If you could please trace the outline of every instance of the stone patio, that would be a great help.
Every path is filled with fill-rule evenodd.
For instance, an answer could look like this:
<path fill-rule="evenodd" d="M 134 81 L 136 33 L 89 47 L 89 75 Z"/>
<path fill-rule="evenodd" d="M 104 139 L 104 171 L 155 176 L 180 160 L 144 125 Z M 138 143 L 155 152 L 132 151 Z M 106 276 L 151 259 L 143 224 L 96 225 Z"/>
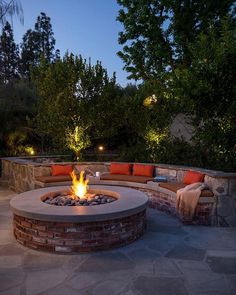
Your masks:
<path fill-rule="evenodd" d="M 116 250 L 89 254 L 69 255 L 47 254 L 25 248 L 16 242 L 12 233 L 12 215 L 9 209 L 9 201 L 15 194 L 4 187 L 0 187 L 0 294 L 9 295 L 32 295 L 36 294 L 47 295 L 73 294 L 90 295 L 117 295 L 157 295 L 232 295 L 236 294 L 236 227 L 218 227 L 183 226 L 177 219 L 152 209 L 148 209 L 148 228 L 146 233 L 141 239 L 130 245 Z"/>

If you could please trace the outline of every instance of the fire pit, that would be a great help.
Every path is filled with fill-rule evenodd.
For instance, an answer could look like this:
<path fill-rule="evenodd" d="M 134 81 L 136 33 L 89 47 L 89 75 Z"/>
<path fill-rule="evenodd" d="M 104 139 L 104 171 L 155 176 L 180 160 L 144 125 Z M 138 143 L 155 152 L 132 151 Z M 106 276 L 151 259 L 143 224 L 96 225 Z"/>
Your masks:
<path fill-rule="evenodd" d="M 13 225 L 14 235 L 19 243 L 30 248 L 57 253 L 70 253 L 87 252 L 110 249 L 126 245 L 133 242 L 144 234 L 146 223 L 146 210 L 148 199 L 144 193 L 133 189 L 121 187 L 100 186 L 91 186 L 86 193 L 98 196 L 102 195 L 114 199 L 115 201 L 97 205 L 83 206 L 85 205 L 55 206 L 45 203 L 49 196 L 54 195 L 60 192 L 64 193 L 70 191 L 70 187 L 52 187 L 30 191 L 20 194 L 11 200 L 10 204 L 14 215 Z"/>
<path fill-rule="evenodd" d="M 77 180 L 77 175 L 73 172 L 71 173 L 72 179 L 72 186 L 70 190 L 64 191 L 59 191 L 52 193 L 50 193 L 42 197 L 42 201 L 46 203 L 51 205 L 64 206 L 88 206 L 99 205 L 103 204 L 110 203 L 116 200 L 116 197 L 109 195 L 101 193 L 97 194 L 96 191 L 91 190 L 88 193 L 88 180 L 84 180 L 84 171 L 81 171 L 79 180 Z"/>

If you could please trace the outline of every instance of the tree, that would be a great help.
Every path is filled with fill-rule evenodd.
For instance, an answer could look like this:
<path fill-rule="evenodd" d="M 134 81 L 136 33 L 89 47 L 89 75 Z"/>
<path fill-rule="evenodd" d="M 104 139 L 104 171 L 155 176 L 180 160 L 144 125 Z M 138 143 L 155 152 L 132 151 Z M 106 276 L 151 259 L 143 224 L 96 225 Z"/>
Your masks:
<path fill-rule="evenodd" d="M 48 62 L 52 61 L 54 57 L 55 41 L 54 34 L 52 30 L 52 27 L 50 17 L 47 17 L 45 13 L 41 12 L 40 17 L 39 15 L 35 24 L 35 33 L 37 34 L 38 38 L 38 47 L 39 45 L 38 51 L 40 52 L 40 56 L 38 57 L 43 56 Z"/>
<path fill-rule="evenodd" d="M 236 168 L 236 141 L 235 137 L 236 127 L 236 78 L 235 74 L 236 70 L 236 28 L 234 20 L 227 18 L 221 21 L 220 25 L 216 28 L 211 24 L 206 33 L 201 33 L 195 42 L 189 47 L 192 56 L 191 67 L 176 70 L 176 78 L 174 87 L 177 95 L 182 98 L 182 105 L 185 104 L 185 108 L 194 118 L 193 122 L 196 128 L 195 140 L 198 146 L 200 146 L 204 157 L 203 161 L 206 166 L 214 166 L 219 169 L 224 165 L 224 169 L 230 169 L 234 171 Z"/>
<path fill-rule="evenodd" d="M 102 94 L 105 87 L 109 84 L 114 83 L 112 78 L 108 78 L 107 72 L 98 61 L 95 65 L 88 64 L 81 56 L 76 56 L 67 53 L 62 60 L 58 59 L 49 65 L 45 59 L 41 59 L 41 63 L 32 71 L 32 80 L 36 86 L 40 97 L 38 107 L 37 124 L 37 128 L 51 136 L 53 140 L 54 146 L 65 149 L 66 145 L 66 135 L 68 131 L 72 134 L 76 126 L 88 126 L 93 121 L 96 125 L 96 118 L 92 116 L 93 112 L 93 108 L 99 98 Z M 88 128 L 85 133 L 91 132 L 91 128 Z M 80 118 L 79 121 L 75 118 Z"/>
<path fill-rule="evenodd" d="M 75 121 L 74 119 L 74 126 L 71 126 L 67 128 L 65 136 L 66 136 L 66 146 L 75 153 L 76 159 L 77 161 L 81 160 L 81 151 L 83 150 L 90 145 L 90 140 L 86 130 L 88 127 L 89 126 L 84 126 L 80 119 L 78 118 L 77 117 Z"/>
<path fill-rule="evenodd" d="M 137 80 L 143 80 L 158 79 L 161 81 L 166 80 L 166 73 L 173 71 L 177 65 L 181 64 L 187 66 L 191 64 L 191 55 L 188 45 L 196 39 L 200 32 L 205 32 L 208 27 L 210 21 L 217 25 L 224 15 L 232 15 L 234 11 L 231 6 L 236 2 L 232 0 L 225 0 L 219 1 L 211 0 L 207 1 L 203 0 L 196 0 L 190 1 L 180 0 L 176 1 L 158 0 L 116 0 L 123 8 L 119 11 L 118 20 L 124 25 L 124 31 L 119 33 L 119 43 L 123 46 L 123 50 L 117 53 L 125 63 L 124 67 L 130 74 L 129 78 Z"/>
<path fill-rule="evenodd" d="M 6 21 L 7 21 L 7 17 L 11 17 L 15 14 L 20 17 L 20 20 L 23 24 L 23 10 L 20 2 L 16 0 L 7 0 L 9 1 L 4 0 L 0 0 L 0 23 L 3 27 L 4 26 Z"/>
<path fill-rule="evenodd" d="M 25 83 L 26 82 L 18 79 L 5 84 L 0 85 L 0 148 L 0 154 L 1 152 L 1 147 L 6 150 L 11 154 L 17 152 L 23 151 L 22 146 L 28 143 L 36 142 L 35 137 L 33 138 L 32 134 L 27 127 L 30 127 L 30 121 L 35 115 L 35 109 L 36 95 L 35 91 L 32 86 Z M 15 135 L 17 136 L 14 138 L 24 139 L 21 143 L 17 141 L 11 140 Z M 17 144 L 21 144 L 21 148 L 17 145 Z M 40 141 L 37 139 L 38 143 Z"/>
<path fill-rule="evenodd" d="M 5 83 L 9 82 L 10 80 L 17 77 L 18 75 L 18 63 L 19 59 L 18 46 L 15 44 L 13 36 L 13 32 L 11 26 L 7 21 L 2 31 L 2 34 L 0 38 L 0 80 L 4 82 Z"/>
<path fill-rule="evenodd" d="M 118 0 L 119 4 L 123 6 L 119 13 L 118 19 L 124 26 L 124 31 L 119 34 L 119 43 L 123 46 L 123 50 L 118 53 L 125 63 L 125 69 L 130 73 L 129 77 L 138 80 L 143 80 L 142 87 L 149 89 L 148 97 L 155 95 L 156 99 L 155 103 L 147 106 L 150 110 L 151 118 L 145 138 L 153 159 L 158 159 L 160 154 L 166 163 L 174 160 L 176 164 L 184 161 L 183 156 L 192 157 L 189 164 L 228 170 L 235 170 L 236 147 L 235 136 L 236 129 L 235 88 L 235 62 L 236 58 L 235 47 L 235 12 L 236 4 L 234 0 L 212 1 L 195 0 L 191 1 L 180 0 L 176 1 L 158 0 Z M 191 115 L 195 129 L 195 134 L 190 145 L 170 138 L 168 132 L 166 139 L 161 137 L 168 125 L 168 118 L 179 112 L 184 112 Z"/>
<path fill-rule="evenodd" d="M 35 24 L 34 30 L 29 29 L 23 37 L 23 41 L 21 45 L 21 72 L 22 76 L 30 77 L 30 68 L 38 65 L 42 57 L 49 63 L 53 61 L 55 54 L 54 55 L 55 41 L 54 34 L 52 30 L 52 26 L 50 21 L 50 17 L 47 17 L 45 13 L 41 12 L 40 17 L 39 15 Z"/>

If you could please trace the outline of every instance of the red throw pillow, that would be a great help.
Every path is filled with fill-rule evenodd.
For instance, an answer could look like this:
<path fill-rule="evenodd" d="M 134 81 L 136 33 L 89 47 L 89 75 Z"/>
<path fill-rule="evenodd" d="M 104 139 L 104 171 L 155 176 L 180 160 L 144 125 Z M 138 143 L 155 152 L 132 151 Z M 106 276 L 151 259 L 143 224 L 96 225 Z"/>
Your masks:
<path fill-rule="evenodd" d="M 66 175 L 70 175 L 72 173 L 73 169 L 73 165 L 52 165 L 52 176 Z"/>
<path fill-rule="evenodd" d="M 140 176 L 153 177 L 154 166 L 150 165 L 138 164 L 134 164 L 133 167 L 133 175 L 136 176 Z"/>
<path fill-rule="evenodd" d="M 183 181 L 183 183 L 188 185 L 189 184 L 195 183 L 198 182 L 203 182 L 205 174 L 203 174 L 199 172 L 191 171 L 187 171 L 185 174 Z"/>
<path fill-rule="evenodd" d="M 118 174 L 127 175 L 131 175 L 131 164 L 127 163 L 111 163 L 110 166 L 110 174 Z"/>

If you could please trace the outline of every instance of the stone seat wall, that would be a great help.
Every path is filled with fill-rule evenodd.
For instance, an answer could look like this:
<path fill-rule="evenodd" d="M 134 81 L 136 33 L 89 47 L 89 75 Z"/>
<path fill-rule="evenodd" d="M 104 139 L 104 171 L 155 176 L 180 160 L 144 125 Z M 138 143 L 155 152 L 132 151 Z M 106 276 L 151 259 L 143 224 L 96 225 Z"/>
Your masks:
<path fill-rule="evenodd" d="M 176 181 L 181 182 L 187 170 L 198 171 L 204 173 L 205 177 L 204 181 L 209 187 L 214 194 L 217 205 L 217 213 L 220 219 L 222 219 L 222 224 L 226 223 L 227 218 L 231 223 L 236 225 L 236 173 L 227 173 L 220 171 L 209 170 L 193 167 L 180 166 L 174 165 L 159 164 L 153 163 L 155 164 L 146 163 L 155 166 L 155 175 L 166 175 L 170 181 Z M 51 165 L 54 163 L 39 163 L 28 160 L 30 159 L 18 158 L 2 158 L 2 179 L 8 183 L 9 188 L 17 192 L 22 192 L 39 187 L 34 178 L 38 176 L 49 176 L 51 172 Z M 82 168 L 89 167 L 91 170 L 104 172 L 109 170 L 110 163 L 106 162 L 84 162 L 79 164 Z M 59 163 L 60 164 L 72 164 L 67 162 Z M 78 165 L 77 161 L 76 163 L 72 163 Z"/>
<path fill-rule="evenodd" d="M 51 165 L 54 163 L 39 163 L 33 162 L 28 159 L 18 158 L 10 157 L 12 158 L 2 158 L 2 179 L 8 182 L 9 188 L 17 192 L 22 192 L 36 188 L 35 187 L 35 177 L 40 176 L 49 176 L 51 173 Z M 206 174 L 204 181 L 209 187 L 211 189 L 215 196 L 227 196 L 236 197 L 236 173 L 227 173 L 220 171 L 209 170 L 193 167 L 159 164 L 148 164 L 151 165 L 155 165 L 155 175 L 164 175 L 168 177 L 170 181 L 182 182 L 185 173 L 189 170 L 198 171 Z M 89 167 L 91 170 L 104 172 L 109 170 L 110 163 L 106 162 L 84 162 L 79 164 L 82 168 Z M 67 162 L 59 163 L 60 164 L 71 164 Z M 78 166 L 78 162 L 72 163 Z"/>

